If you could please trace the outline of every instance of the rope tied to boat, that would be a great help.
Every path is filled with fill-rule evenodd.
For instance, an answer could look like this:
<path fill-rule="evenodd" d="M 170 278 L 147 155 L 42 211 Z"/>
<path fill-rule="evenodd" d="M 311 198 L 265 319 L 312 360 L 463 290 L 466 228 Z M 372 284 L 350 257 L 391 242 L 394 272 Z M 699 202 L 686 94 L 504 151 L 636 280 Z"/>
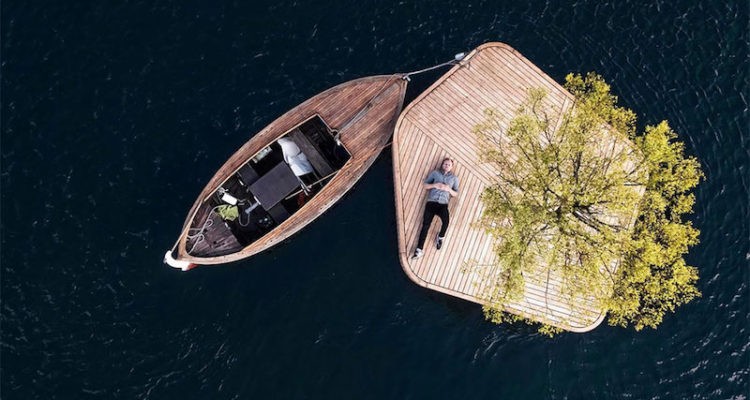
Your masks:
<path fill-rule="evenodd" d="M 410 76 L 437 69 L 445 66 L 452 65 L 456 65 L 465 58 L 466 54 L 465 52 L 461 52 L 456 54 L 453 59 L 443 63 L 434 66 L 411 72 L 403 74 L 402 79 L 410 81 Z"/>
<path fill-rule="evenodd" d="M 197 244 L 205 240 L 205 235 L 202 233 L 208 228 L 212 226 L 214 221 L 210 218 L 212 213 L 216 211 L 221 206 L 221 204 L 212 208 L 207 215 L 206 219 L 200 228 L 190 228 L 188 231 L 188 235 L 186 235 L 186 240 L 196 239 L 191 247 L 187 252 L 189 255 L 194 250 Z M 191 235 L 189 231 L 198 231 Z"/>

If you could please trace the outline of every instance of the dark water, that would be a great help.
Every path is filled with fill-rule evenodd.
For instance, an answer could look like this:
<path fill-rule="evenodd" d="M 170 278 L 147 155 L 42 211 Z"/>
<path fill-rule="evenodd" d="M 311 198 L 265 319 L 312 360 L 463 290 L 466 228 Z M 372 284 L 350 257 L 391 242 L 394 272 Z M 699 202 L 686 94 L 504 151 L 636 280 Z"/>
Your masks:
<path fill-rule="evenodd" d="M 462 2 L 365 0 L 344 2 L 255 1 L 210 6 L 199 2 L 138 0 L 133 2 L 2 2 L 2 248 L 0 396 L 4 399 L 248 399 L 253 398 L 392 399 L 557 399 L 600 398 L 622 399 L 747 398 L 749 381 L 750 147 L 748 100 L 750 96 L 748 2 L 574 2 L 561 7 L 551 2 L 471 1 Z M 494 326 L 484 321 L 478 306 L 418 288 L 403 275 L 397 257 L 390 153 L 385 152 L 354 190 L 330 212 L 287 243 L 259 256 L 227 266 L 181 273 L 160 264 L 164 251 L 172 245 L 194 197 L 224 160 L 252 135 L 283 112 L 325 88 L 360 76 L 411 70 L 435 64 L 490 40 L 510 44 L 560 82 L 568 71 L 598 71 L 645 124 L 668 119 L 703 166 L 707 179 L 698 189 L 694 222 L 703 235 L 687 259 L 700 269 L 702 297 L 667 317 L 659 329 L 639 333 L 604 325 L 588 334 L 563 334 L 550 340 L 523 326 Z"/>

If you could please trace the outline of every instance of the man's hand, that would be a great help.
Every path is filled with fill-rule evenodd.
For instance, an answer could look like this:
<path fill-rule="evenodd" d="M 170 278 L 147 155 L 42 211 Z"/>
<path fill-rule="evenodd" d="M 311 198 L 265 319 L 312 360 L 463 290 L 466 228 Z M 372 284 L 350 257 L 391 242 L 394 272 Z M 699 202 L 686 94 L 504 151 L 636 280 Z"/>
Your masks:
<path fill-rule="evenodd" d="M 457 192 L 452 190 L 452 187 L 446 184 L 442 183 L 433 183 L 431 184 L 424 184 L 424 188 L 427 190 L 434 189 L 442 190 L 443 191 L 447 191 L 450 195 L 454 197 L 458 195 L 458 193 Z"/>
<path fill-rule="evenodd" d="M 434 185 L 436 189 L 442 190 L 448 192 L 451 196 L 455 197 L 458 193 L 456 191 L 452 190 L 451 186 L 444 183 L 435 183 Z"/>

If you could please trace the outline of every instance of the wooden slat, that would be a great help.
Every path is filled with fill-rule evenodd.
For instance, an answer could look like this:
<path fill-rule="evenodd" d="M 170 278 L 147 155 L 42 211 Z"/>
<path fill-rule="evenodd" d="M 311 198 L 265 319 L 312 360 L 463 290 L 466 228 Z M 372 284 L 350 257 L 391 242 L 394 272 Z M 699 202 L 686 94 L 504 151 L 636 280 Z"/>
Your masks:
<path fill-rule="evenodd" d="M 430 170 L 425 169 L 420 169 L 419 174 L 415 174 L 411 181 L 412 184 L 407 187 L 409 191 L 406 195 L 404 200 L 409 204 L 425 204 L 427 192 L 422 185 Z M 409 209 L 405 219 L 408 223 L 407 230 L 410 234 L 409 237 L 414 236 L 415 238 L 420 228 L 421 223 L 423 216 L 423 209 L 415 208 Z M 439 156 L 439 148 L 431 142 L 416 162 L 421 162 L 423 167 L 427 165 L 433 165 Z M 411 245 L 416 245 L 413 241 Z"/>
<path fill-rule="evenodd" d="M 484 236 L 481 230 L 469 227 L 468 238 L 464 240 L 465 246 L 463 251 L 458 251 L 456 255 L 457 258 L 453 261 L 454 265 L 454 271 L 444 279 L 445 281 L 441 286 L 448 287 L 455 287 L 462 292 L 467 293 L 467 291 L 462 289 L 459 285 L 460 280 L 465 278 L 467 274 L 461 273 L 461 269 L 468 260 L 475 259 L 479 261 L 483 261 L 479 253 Z M 467 217 L 467 221 L 475 221 L 479 219 L 481 207 L 474 209 L 467 208 L 470 213 Z M 479 188 L 483 186 L 477 178 L 480 185 Z"/>
<path fill-rule="evenodd" d="M 313 166 L 320 176 L 329 176 L 334 170 L 321 154 L 317 147 L 298 129 L 294 129 L 289 135 L 289 136 L 305 155 L 312 166 Z"/>

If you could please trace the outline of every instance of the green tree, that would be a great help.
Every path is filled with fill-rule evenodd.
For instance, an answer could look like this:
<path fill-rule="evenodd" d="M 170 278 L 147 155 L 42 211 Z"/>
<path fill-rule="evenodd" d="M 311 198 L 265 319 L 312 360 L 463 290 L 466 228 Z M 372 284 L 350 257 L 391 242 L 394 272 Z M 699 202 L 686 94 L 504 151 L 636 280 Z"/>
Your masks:
<path fill-rule="evenodd" d="M 475 127 L 481 160 L 494 164 L 497 180 L 481 194 L 485 209 L 479 224 L 496 239 L 495 249 L 501 269 L 485 293 L 487 317 L 497 322 L 508 319 L 504 307 L 521 296 L 525 279 L 538 274 L 540 268 L 561 281 L 560 295 L 575 310 L 584 298 L 588 305 L 609 310 L 609 324 L 625 326 L 632 325 L 638 330 L 646 326 L 657 327 L 665 313 L 698 296 L 696 269 L 685 264 L 683 256 L 697 241 L 698 231 L 682 218 L 693 209 L 694 197 L 690 192 L 702 177 L 697 159 L 684 156 L 683 146 L 666 122 L 647 127 L 642 133 L 636 133 L 634 112 L 616 105 L 617 99 L 602 78 L 594 73 L 585 76 L 569 74 L 564 87 L 574 96 L 573 105 L 563 109 L 551 101 L 543 90 L 530 90 L 528 97 L 509 122 L 496 110 L 486 110 L 486 119 Z M 554 331 L 545 325 L 546 334 Z"/>

